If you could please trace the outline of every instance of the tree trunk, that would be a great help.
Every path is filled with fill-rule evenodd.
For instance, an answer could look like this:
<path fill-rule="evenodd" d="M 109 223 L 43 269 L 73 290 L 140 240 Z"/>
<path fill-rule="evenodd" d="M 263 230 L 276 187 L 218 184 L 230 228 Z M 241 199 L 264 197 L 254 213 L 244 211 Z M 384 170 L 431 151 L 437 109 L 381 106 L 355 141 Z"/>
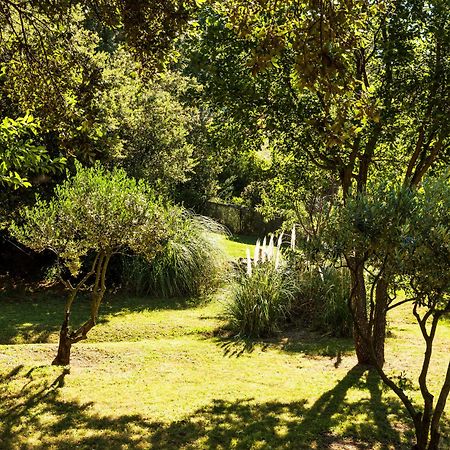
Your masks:
<path fill-rule="evenodd" d="M 439 450 L 440 434 L 437 430 L 432 430 L 431 434 L 430 441 L 428 448 L 428 450 Z"/>
<path fill-rule="evenodd" d="M 429 433 L 429 429 L 427 429 L 427 426 L 420 422 L 419 428 L 416 427 L 416 437 L 417 443 L 411 448 L 414 450 L 439 450 L 438 446 L 439 440 L 439 432 L 434 440 L 432 435 L 430 439 L 432 440 L 428 441 Z M 436 439 L 437 436 L 437 441 Z"/>
<path fill-rule="evenodd" d="M 431 432 L 430 441 L 428 449 L 431 450 L 438 450 L 441 435 L 439 431 L 439 425 L 442 415 L 444 411 L 446 402 L 448 397 L 450 393 L 450 363 L 448 363 L 446 377 L 437 401 L 431 424 Z"/>
<path fill-rule="evenodd" d="M 417 444 L 412 448 L 419 450 L 427 450 L 428 434 L 429 436 L 428 430 L 424 424 L 422 422 L 418 434 L 416 429 L 416 434 Z"/>
<path fill-rule="evenodd" d="M 355 350 L 359 364 L 370 365 L 372 360 L 371 355 L 370 342 L 366 339 L 369 335 L 366 298 L 366 292 L 364 276 L 364 270 L 362 264 L 353 263 L 351 269 L 351 273 L 353 292 L 351 303 L 351 307 L 353 311 L 354 327 L 354 336 Z"/>
<path fill-rule="evenodd" d="M 384 278 L 380 278 L 377 282 L 375 296 L 375 305 L 373 329 L 373 340 L 375 356 L 377 364 L 381 367 L 383 367 L 385 361 L 384 352 L 386 333 L 386 320 L 388 300 L 388 283 Z"/>
<path fill-rule="evenodd" d="M 98 315 L 99 308 L 104 296 L 106 289 L 106 273 L 112 253 L 103 251 L 96 256 L 90 272 L 73 288 L 71 284 L 67 283 L 71 290 L 66 305 L 66 311 L 65 318 L 61 327 L 58 350 L 57 354 L 51 365 L 70 365 L 70 360 L 71 346 L 76 343 L 87 338 L 87 333 L 95 326 Z M 87 280 L 95 272 L 95 281 L 92 289 L 91 302 L 91 317 L 81 326 L 77 329 L 69 333 L 69 323 L 71 307 L 77 293 Z"/>
<path fill-rule="evenodd" d="M 70 355 L 72 342 L 69 333 L 69 328 L 68 326 L 70 313 L 66 313 L 65 319 L 61 327 L 59 341 L 58 351 L 56 356 L 51 365 L 70 365 Z"/>

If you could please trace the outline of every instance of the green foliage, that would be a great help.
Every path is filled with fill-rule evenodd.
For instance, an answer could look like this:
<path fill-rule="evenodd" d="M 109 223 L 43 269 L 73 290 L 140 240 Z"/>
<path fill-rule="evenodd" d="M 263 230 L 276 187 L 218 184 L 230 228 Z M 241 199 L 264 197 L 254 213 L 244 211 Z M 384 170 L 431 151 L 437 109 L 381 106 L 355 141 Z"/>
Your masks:
<path fill-rule="evenodd" d="M 186 180 L 194 165 L 192 145 L 188 137 L 198 119 L 197 106 L 188 107 L 181 103 L 181 97 L 191 83 L 189 79 L 165 70 L 150 77 L 141 61 L 137 61 L 119 36 L 118 31 L 107 37 L 97 19 L 92 18 L 88 7 L 74 7 L 66 9 L 63 22 L 48 23 L 50 12 L 31 8 L 23 23 L 27 47 L 27 58 L 23 54 L 21 32 L 14 34 L 11 23 L 6 28 L 0 51 L 0 66 L 2 70 L 2 82 L 0 86 L 1 108 L 4 115 L 13 116 L 25 115 L 29 111 L 39 122 L 38 137 L 52 155 L 62 154 L 66 156 L 75 157 L 84 163 L 93 164 L 96 160 L 125 167 L 130 175 L 146 179 L 158 185 L 159 190 L 172 193 L 175 185 Z M 30 23 L 28 18 L 34 15 L 37 23 Z M 153 5 L 141 6 L 144 10 Z"/>
<path fill-rule="evenodd" d="M 450 277 L 448 268 L 450 267 L 450 190 L 449 175 L 435 178 L 430 177 L 416 190 L 393 183 L 385 183 L 374 187 L 367 193 L 347 202 L 345 206 L 335 211 L 330 233 L 332 243 L 328 246 L 337 254 L 355 252 L 365 255 L 361 263 L 368 263 L 372 269 L 367 276 L 374 284 L 380 276 L 396 282 L 392 290 L 402 287 L 411 296 L 411 300 L 433 308 L 446 307 L 450 293 Z"/>
<path fill-rule="evenodd" d="M 31 174 L 53 172 L 62 168 L 65 162 L 65 158 L 57 158 L 51 159 L 44 147 L 39 145 L 35 144 L 34 139 L 37 133 L 38 125 L 34 118 L 30 114 L 15 120 L 6 117 L 0 123 L 0 184 L 11 186 L 15 188 L 22 187 L 30 187 L 31 184 L 27 177 Z"/>
<path fill-rule="evenodd" d="M 175 211 L 178 216 L 172 223 L 173 228 L 171 236 L 160 252 L 155 257 L 151 264 L 141 258 L 135 257 L 124 259 L 124 277 L 126 286 L 137 294 L 149 294 L 167 297 L 197 297 L 213 292 L 225 278 L 228 270 L 225 256 L 218 245 L 216 232 L 222 232 L 220 225 L 207 218 L 193 215 L 179 209 Z"/>
<path fill-rule="evenodd" d="M 195 170 L 202 178 L 193 177 L 187 185 L 192 196 L 199 202 L 207 196 L 229 201 L 234 197 L 239 196 L 251 185 L 253 186 L 264 178 L 270 165 L 270 150 L 265 144 L 267 122 L 274 117 L 266 99 L 270 98 L 272 108 L 280 109 L 279 98 L 284 102 L 287 98 L 276 92 L 276 88 L 271 90 L 271 78 L 252 77 L 245 62 L 249 49 L 245 42 L 238 40 L 233 32 L 225 27 L 226 21 L 209 7 L 204 7 L 200 13 L 196 29 L 181 40 L 179 46 L 182 57 L 182 66 L 183 72 L 196 79 L 201 88 L 191 93 L 190 102 L 200 105 L 202 127 L 196 141 L 203 153 Z M 283 111 L 288 113 L 289 108 L 282 107 Z"/>
<path fill-rule="evenodd" d="M 197 37 L 187 42 L 190 60 L 189 71 L 205 86 L 202 99 L 217 116 L 224 115 L 218 135 L 224 142 L 223 147 L 230 143 L 241 161 L 249 160 L 242 150 L 261 149 L 265 138 L 271 157 L 271 168 L 261 178 L 270 185 L 261 187 L 266 213 L 273 214 L 285 209 L 292 216 L 305 191 L 316 190 L 318 178 L 325 178 L 335 186 L 340 186 L 345 197 L 364 190 L 369 178 L 387 175 L 396 179 L 405 177 L 415 183 L 419 182 L 428 169 L 448 153 L 450 136 L 448 127 L 450 66 L 446 57 L 450 44 L 448 36 L 449 16 L 442 0 L 433 1 L 431 6 L 419 1 L 401 2 L 390 8 L 385 8 L 388 2 L 369 5 L 363 0 L 350 5 L 335 5 L 331 2 L 310 3 L 294 0 L 283 2 L 258 2 L 252 5 L 236 0 L 230 0 L 201 10 Z M 232 173 L 239 174 L 242 166 L 236 157 L 225 167 L 233 167 Z M 253 78 L 250 74 L 249 65 L 253 67 Z"/>
<path fill-rule="evenodd" d="M 393 7 L 388 0 L 370 4 L 364 0 L 359 0 L 349 5 L 343 4 L 335 5 L 330 1 L 308 3 L 298 0 L 271 3 L 261 2 L 245 7 L 245 2 L 229 0 L 217 7 L 228 20 L 228 26 L 237 30 L 241 38 L 247 40 L 252 51 L 247 61 L 255 73 L 267 70 L 277 73 L 284 69 L 283 83 L 291 86 L 291 94 L 302 104 L 306 94 L 312 98 L 308 110 L 300 110 L 305 133 L 312 137 L 307 149 L 311 160 L 324 169 L 338 172 L 348 166 L 356 173 L 361 171 L 360 186 L 367 180 L 367 165 L 371 166 L 375 155 L 379 153 L 393 157 L 387 165 L 396 170 L 413 154 L 417 144 L 424 152 L 422 163 L 413 156 L 412 167 L 419 180 L 429 165 L 448 141 L 448 123 L 444 118 L 448 111 L 450 65 L 447 58 L 450 42 L 448 36 L 449 16 L 443 0 L 435 0 L 429 5 L 420 1 L 400 2 Z M 364 154 L 367 159 L 360 168 L 356 164 L 358 154 Z M 291 58 L 285 66 L 287 54 Z M 343 184 L 353 183 L 348 178 Z"/>
<path fill-rule="evenodd" d="M 272 335 L 279 330 L 290 314 L 291 306 L 297 291 L 297 284 L 291 271 L 281 267 L 276 269 L 273 260 L 255 265 L 251 274 L 242 274 L 237 281 L 233 289 L 231 301 L 226 308 L 226 316 L 232 329 L 238 332 L 240 336 L 253 337 L 263 337 Z"/>
<path fill-rule="evenodd" d="M 163 2 L 150 0 L 141 1 L 137 3 L 124 3 L 118 0 L 105 1 L 97 0 L 87 2 L 83 0 L 54 2 L 50 0 L 45 0 L 38 2 L 24 1 L 19 4 L 12 2 L 6 2 L 4 7 L 0 9 L 0 26 L 15 37 L 19 46 L 26 48 L 29 44 L 29 38 L 30 28 L 42 35 L 55 28 L 62 29 L 72 20 L 74 9 L 78 11 L 83 10 L 87 17 L 85 26 L 98 30 L 103 34 L 106 41 L 102 45 L 110 50 L 119 42 L 125 42 L 130 50 L 139 56 L 149 69 L 162 66 L 167 57 L 171 55 L 170 51 L 180 31 L 187 25 L 192 14 L 203 0 L 168 0 Z"/>
<path fill-rule="evenodd" d="M 34 206 L 25 208 L 21 213 L 20 222 L 11 225 L 11 232 L 22 244 L 36 251 L 49 249 L 58 255 L 73 275 L 77 275 L 81 268 L 83 258 L 91 251 L 113 254 L 123 249 L 128 248 L 149 258 L 154 257 L 168 236 L 168 217 L 164 206 L 145 183 L 129 178 L 123 170 L 114 170 L 110 172 L 97 163 L 94 168 L 83 168 L 80 164 L 76 164 L 76 174 L 55 188 L 54 197 L 47 201 L 39 198 Z"/>
<path fill-rule="evenodd" d="M 119 49 L 109 60 L 103 71 L 102 78 L 106 86 L 96 93 L 96 103 L 104 123 L 105 136 L 114 141 L 113 158 L 133 176 L 146 179 L 161 191 L 172 194 L 176 185 L 187 180 L 194 168 L 193 149 L 189 136 L 198 119 L 196 106 L 186 106 L 180 101 L 187 89 L 195 89 L 195 83 L 188 78 L 171 72 L 162 73 L 150 80 L 146 79 L 141 75 L 142 67 L 123 49 Z"/>
<path fill-rule="evenodd" d="M 414 208 L 411 209 L 409 219 L 404 231 L 396 257 L 404 287 L 415 299 L 419 304 L 439 310 L 446 309 L 450 313 L 450 177 L 448 174 L 439 178 L 430 178 L 425 181 L 417 193 L 415 199 Z"/>
<path fill-rule="evenodd" d="M 60 24 L 48 20 L 48 16 L 39 12 L 37 8 L 30 8 L 30 16 L 22 22 L 26 36 L 27 55 L 23 54 L 21 33 L 15 33 L 11 26 L 5 26 L 5 37 L 0 50 L 0 59 L 4 73 L 1 88 L 4 109 L 16 111 L 23 115 L 28 111 L 40 121 L 40 136 L 50 152 L 60 152 L 65 155 L 75 156 L 84 161 L 91 161 L 109 155 L 109 148 L 114 144 L 104 136 L 105 127 L 101 111 L 95 103 L 95 93 L 103 89 L 102 70 L 107 61 L 107 53 L 99 51 L 100 39 L 98 34 L 85 27 L 86 14 L 79 8 L 71 8 L 66 20 Z M 18 20 L 16 11 L 13 15 L 13 23 Z M 30 22 L 30 17 L 34 18 L 35 22 Z"/>
<path fill-rule="evenodd" d="M 348 199 L 346 205 L 333 211 L 333 224 L 329 229 L 337 254 L 348 253 L 355 251 L 366 254 L 366 259 L 373 258 L 381 262 L 383 250 L 394 250 L 398 245 L 404 232 L 404 227 L 414 208 L 415 191 L 410 189 L 395 182 L 383 182 L 370 187 L 367 193 L 358 195 L 353 199 Z"/>
<path fill-rule="evenodd" d="M 279 54 L 286 48 L 292 48 L 297 52 L 294 67 L 297 83 L 315 90 L 325 87 L 329 87 L 329 95 L 339 91 L 339 87 L 344 86 L 348 89 L 352 79 L 352 50 L 364 44 L 368 38 L 367 33 L 370 29 L 375 16 L 386 7 L 387 3 L 383 1 L 369 7 L 364 0 L 358 0 L 350 5 L 344 4 L 334 5 L 330 0 L 319 4 L 296 0 L 269 3 L 261 2 L 253 4 L 247 8 L 245 3 L 237 0 L 223 1 L 221 7 L 227 15 L 230 27 L 235 27 L 241 35 L 256 43 L 253 56 L 250 62 L 255 72 L 270 67 L 277 67 Z"/>

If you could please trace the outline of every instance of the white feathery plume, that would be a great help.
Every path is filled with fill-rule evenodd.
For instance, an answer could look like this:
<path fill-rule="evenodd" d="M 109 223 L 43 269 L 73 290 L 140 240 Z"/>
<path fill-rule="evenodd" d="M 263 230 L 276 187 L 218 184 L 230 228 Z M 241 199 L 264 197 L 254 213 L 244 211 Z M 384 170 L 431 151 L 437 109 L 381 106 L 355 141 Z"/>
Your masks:
<path fill-rule="evenodd" d="M 264 236 L 262 246 L 262 262 L 265 262 L 266 260 L 267 252 L 266 248 L 267 244 L 266 236 Z"/>
<path fill-rule="evenodd" d="M 277 244 L 277 248 L 280 249 L 281 247 L 284 234 L 284 232 L 281 232 L 281 233 L 278 238 Z"/>
<path fill-rule="evenodd" d="M 278 240 L 278 244 L 276 248 L 275 268 L 277 270 L 279 266 L 280 260 L 280 255 L 281 251 L 280 240 Z"/>
<path fill-rule="evenodd" d="M 250 250 L 247 246 L 246 252 L 247 256 L 247 275 L 250 276 L 252 275 L 252 266 L 251 259 Z"/>
<path fill-rule="evenodd" d="M 295 224 L 292 229 L 291 236 L 291 249 L 294 250 L 295 248 L 296 237 L 296 233 Z"/>
<path fill-rule="evenodd" d="M 259 260 L 260 252 L 260 248 L 261 244 L 260 243 L 260 239 L 257 239 L 254 252 L 254 265 L 256 266 Z"/>
<path fill-rule="evenodd" d="M 268 260 L 272 260 L 274 255 L 274 235 L 272 234 L 269 242 L 268 249 Z"/>

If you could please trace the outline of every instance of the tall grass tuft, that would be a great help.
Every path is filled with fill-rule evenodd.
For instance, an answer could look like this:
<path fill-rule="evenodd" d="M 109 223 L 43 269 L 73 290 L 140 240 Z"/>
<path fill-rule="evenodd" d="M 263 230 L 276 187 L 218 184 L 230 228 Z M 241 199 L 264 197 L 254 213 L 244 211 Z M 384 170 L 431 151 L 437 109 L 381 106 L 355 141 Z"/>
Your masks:
<path fill-rule="evenodd" d="M 273 335 L 286 320 L 290 313 L 291 305 L 295 297 L 297 288 L 294 277 L 285 267 L 277 269 L 271 260 L 258 263 L 252 270 L 250 274 L 241 274 L 233 290 L 231 301 L 226 307 L 225 314 L 229 322 L 230 327 L 241 336 L 257 338 Z"/>
<path fill-rule="evenodd" d="M 223 233 L 223 228 L 211 219 L 184 211 L 176 222 L 173 234 L 161 252 L 156 256 L 151 265 L 139 258 L 132 258 L 127 261 L 124 268 L 125 285 L 137 295 L 149 294 L 166 297 L 201 297 L 215 290 L 223 280 L 227 272 L 227 264 L 225 255 L 216 242 L 217 233 Z"/>
<path fill-rule="evenodd" d="M 307 322 L 314 329 L 320 332 L 339 337 L 350 337 L 352 334 L 352 318 L 347 304 L 350 293 L 351 284 L 349 275 L 347 270 L 343 268 L 328 267 L 320 269 L 314 266 L 299 273 L 298 297 L 293 308 L 293 315 Z"/>

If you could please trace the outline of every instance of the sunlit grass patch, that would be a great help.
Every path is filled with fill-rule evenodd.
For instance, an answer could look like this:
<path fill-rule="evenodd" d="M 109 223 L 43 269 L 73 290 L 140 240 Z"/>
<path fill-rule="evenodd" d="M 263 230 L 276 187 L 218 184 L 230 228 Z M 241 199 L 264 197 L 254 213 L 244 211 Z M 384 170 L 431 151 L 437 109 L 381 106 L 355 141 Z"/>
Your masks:
<path fill-rule="evenodd" d="M 217 300 L 199 305 L 181 300 L 167 300 L 112 297 L 104 306 L 102 320 L 88 340 L 74 347 L 70 372 L 49 365 L 56 350 L 56 342 L 12 345 L 14 328 L 23 342 L 25 336 L 17 324 L 24 324 L 30 330 L 35 326 L 55 326 L 51 336 L 56 336 L 61 311 L 55 312 L 56 321 L 45 312 L 63 305 L 50 296 L 8 303 L 9 341 L 0 346 L 0 440 L 2 449 L 74 449 L 244 449 L 354 449 L 405 450 L 411 447 L 411 424 L 401 404 L 380 382 L 376 374 L 357 367 L 350 340 L 330 338 L 302 330 L 292 330 L 267 341 L 254 341 L 242 352 L 227 351 L 226 340 L 214 335 L 221 323 L 221 303 Z M 387 340 L 388 372 L 413 380 L 408 394 L 418 401 L 419 395 L 414 382 L 423 349 L 419 343 L 419 335 L 405 307 L 393 312 L 389 319 L 395 336 Z M 437 337 L 436 352 L 430 385 L 434 390 L 441 382 L 448 351 L 450 328 L 444 325 Z M 229 338 L 229 349 L 239 348 L 240 342 Z M 40 306 L 29 312 L 34 301 Z"/>
<path fill-rule="evenodd" d="M 250 249 L 252 255 L 253 253 L 257 238 L 253 236 L 236 236 L 216 235 L 217 243 L 223 247 L 229 259 L 234 259 L 245 258 L 246 256 L 247 249 Z"/>

